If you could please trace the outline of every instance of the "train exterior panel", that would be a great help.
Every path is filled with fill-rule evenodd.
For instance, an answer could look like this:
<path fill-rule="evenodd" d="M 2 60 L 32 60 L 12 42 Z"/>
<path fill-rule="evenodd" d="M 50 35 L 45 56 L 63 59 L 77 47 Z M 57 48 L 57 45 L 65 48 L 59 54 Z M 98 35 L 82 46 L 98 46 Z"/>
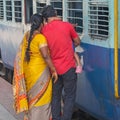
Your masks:
<path fill-rule="evenodd" d="M 77 97 L 76 101 L 78 105 L 78 106 L 82 107 L 85 111 L 89 111 L 90 113 L 95 115 L 95 116 L 101 120 L 119 120 L 119 111 L 117 114 L 117 109 L 119 109 L 119 100 L 116 99 L 114 95 L 114 74 L 113 72 L 114 68 L 113 59 L 114 54 L 113 49 L 106 48 L 102 47 L 94 46 L 95 45 L 84 44 L 83 46 L 87 49 L 85 54 L 88 54 L 88 56 L 85 55 L 85 61 L 86 65 L 84 66 L 85 72 L 83 72 L 81 76 L 80 74 L 79 77 L 77 87 Z"/>
<path fill-rule="evenodd" d="M 50 4 L 56 9 L 58 14 L 64 21 L 68 21 L 72 23 L 78 23 L 76 30 L 80 36 L 84 32 L 84 36 L 83 38 L 80 46 L 84 49 L 78 53 L 81 58 L 81 61 L 83 65 L 83 72 L 80 74 L 78 74 L 77 88 L 76 105 L 79 108 L 95 117 L 100 120 L 120 120 L 120 68 L 120 13 L 119 15 L 120 6 L 117 6 L 120 4 L 120 0 L 23 0 L 25 1 L 19 0 L 0 0 L 0 42 L 1 55 L 4 65 L 8 68 L 13 69 L 14 59 L 16 53 L 19 45 L 23 37 L 23 34 L 27 31 L 29 27 L 30 17 L 33 13 L 40 12 L 43 6 Z"/>
<path fill-rule="evenodd" d="M 13 69 L 14 60 L 16 52 L 17 52 L 18 46 L 19 45 L 23 35 L 23 28 L 21 27 L 18 28 L 9 26 L 7 25 L 0 25 L 0 37 L 1 35 L 0 39 L 1 39 L 0 45 L 1 43 L 1 47 L 0 47 L 2 52 L 1 53 L 2 59 L 5 67 L 8 67 L 9 69 Z"/>

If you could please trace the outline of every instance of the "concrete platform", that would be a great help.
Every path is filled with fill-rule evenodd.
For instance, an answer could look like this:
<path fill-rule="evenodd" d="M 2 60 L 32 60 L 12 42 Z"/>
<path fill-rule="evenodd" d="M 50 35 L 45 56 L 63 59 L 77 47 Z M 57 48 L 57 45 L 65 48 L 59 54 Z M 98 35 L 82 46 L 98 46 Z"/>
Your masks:
<path fill-rule="evenodd" d="M 0 120 L 17 120 L 11 113 L 10 114 L 8 110 L 7 112 L 7 109 L 3 106 L 0 104 Z"/>
<path fill-rule="evenodd" d="M 12 89 L 12 85 L 2 78 L 0 76 L 0 120 L 23 120 L 23 113 L 17 114 L 15 112 L 13 108 L 13 96 Z M 87 116 L 82 112 L 79 111 L 75 113 L 77 115 L 74 115 L 72 120 L 96 120 L 96 119 L 88 117 L 88 114 Z"/>
<path fill-rule="evenodd" d="M 15 112 L 13 108 L 13 98 L 12 89 L 12 85 L 2 78 L 0 76 L 0 120 L 23 120 L 23 113 L 17 114 Z"/>

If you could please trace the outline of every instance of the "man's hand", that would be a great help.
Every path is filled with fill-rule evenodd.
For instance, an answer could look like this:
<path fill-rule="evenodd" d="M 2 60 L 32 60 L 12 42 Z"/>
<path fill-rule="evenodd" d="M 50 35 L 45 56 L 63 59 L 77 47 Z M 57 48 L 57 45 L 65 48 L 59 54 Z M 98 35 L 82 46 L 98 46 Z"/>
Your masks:
<path fill-rule="evenodd" d="M 52 79 L 54 83 L 56 83 L 58 79 L 58 77 L 57 72 L 53 72 L 52 75 Z"/>

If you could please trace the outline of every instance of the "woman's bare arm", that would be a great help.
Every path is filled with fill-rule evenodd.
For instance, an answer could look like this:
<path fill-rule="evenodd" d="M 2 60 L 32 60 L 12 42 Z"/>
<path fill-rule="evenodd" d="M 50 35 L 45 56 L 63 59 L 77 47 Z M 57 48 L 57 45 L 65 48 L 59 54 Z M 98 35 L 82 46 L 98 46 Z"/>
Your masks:
<path fill-rule="evenodd" d="M 41 53 L 48 66 L 49 67 L 52 74 L 52 78 L 54 78 L 54 83 L 57 81 L 58 77 L 56 70 L 53 64 L 49 54 L 48 51 L 48 47 L 46 46 L 42 47 L 41 46 L 40 51 Z"/>

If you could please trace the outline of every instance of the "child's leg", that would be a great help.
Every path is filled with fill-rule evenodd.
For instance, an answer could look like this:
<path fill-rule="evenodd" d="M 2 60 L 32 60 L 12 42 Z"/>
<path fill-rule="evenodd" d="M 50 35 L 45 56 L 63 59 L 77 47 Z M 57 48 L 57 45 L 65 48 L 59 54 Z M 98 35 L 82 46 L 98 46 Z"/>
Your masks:
<path fill-rule="evenodd" d="M 80 65 L 81 66 L 80 58 L 79 57 L 77 53 L 75 52 L 74 51 L 74 56 L 78 67 Z"/>
<path fill-rule="evenodd" d="M 75 51 L 74 54 L 74 56 L 77 64 L 76 71 L 76 73 L 81 73 L 82 71 L 82 67 L 79 56 L 78 55 Z"/>

